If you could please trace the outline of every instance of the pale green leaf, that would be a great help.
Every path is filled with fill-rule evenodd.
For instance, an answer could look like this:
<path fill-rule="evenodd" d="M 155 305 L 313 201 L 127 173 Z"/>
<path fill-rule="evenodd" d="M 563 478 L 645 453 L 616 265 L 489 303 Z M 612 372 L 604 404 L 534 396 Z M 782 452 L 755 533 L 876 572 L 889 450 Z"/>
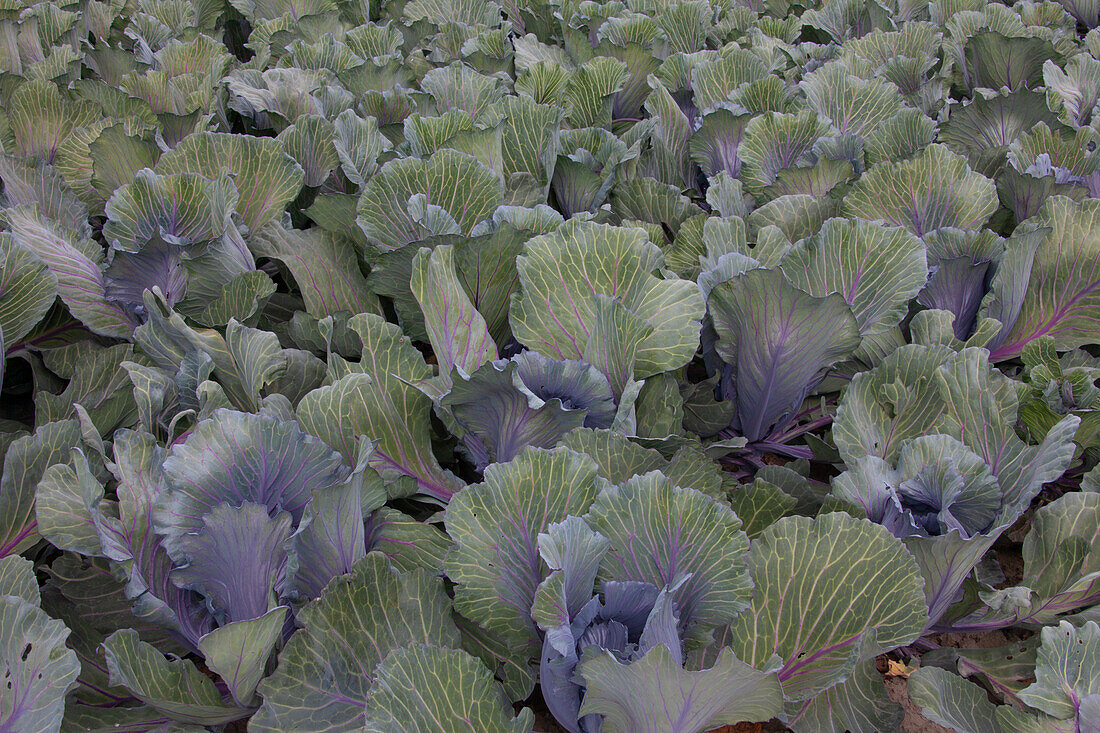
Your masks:
<path fill-rule="evenodd" d="M 549 571 L 536 550 L 536 537 L 553 523 L 584 514 L 595 499 L 600 487 L 595 464 L 587 457 L 562 448 L 551 450 L 528 448 L 513 461 L 487 466 L 482 483 L 467 487 L 453 498 L 446 512 L 446 527 L 457 543 L 444 564 L 448 576 L 456 583 L 455 604 L 457 611 L 515 647 L 530 647 L 529 656 L 536 654 L 540 638 L 530 613 L 537 586 Z"/>
<path fill-rule="evenodd" d="M 0 333 L 9 348 L 16 344 L 33 329 L 51 307 L 57 295 L 57 278 L 44 262 L 34 255 L 30 249 L 17 243 L 13 237 L 5 233 L 0 235 Z"/>
<path fill-rule="evenodd" d="M 1005 279 L 1023 274 L 1014 291 L 1020 299 L 1018 303 L 1010 303 L 1000 295 L 1001 307 L 991 302 L 989 315 L 1002 321 L 1005 328 L 993 344 L 992 359 L 1000 360 L 1017 356 L 1025 344 L 1039 336 L 1052 335 L 1059 350 L 1067 350 L 1093 342 L 1100 323 L 1100 238 L 1095 233 L 1100 230 L 1100 202 L 1091 199 L 1077 203 L 1066 197 L 1054 196 L 1047 200 L 1036 217 L 1006 242 L 1006 260 L 1020 258 L 1023 271 L 1018 273 L 1007 268 L 995 276 L 991 288 L 996 294 Z M 1024 251 L 1016 258 L 1011 254 L 1023 247 Z M 1018 287 L 1026 281 L 1026 289 Z"/>
<path fill-rule="evenodd" d="M 919 239 L 902 229 L 890 229 L 866 222 L 834 219 L 826 222 L 817 236 L 801 243 L 783 258 L 782 268 L 790 282 L 816 297 L 824 297 L 832 293 L 840 293 L 850 305 L 862 336 L 881 333 L 895 327 L 907 313 L 910 301 L 924 285 L 928 275 L 925 248 Z"/>
<path fill-rule="evenodd" d="M 297 118 L 293 124 L 280 132 L 276 139 L 281 143 L 286 154 L 302 168 L 304 177 L 303 182 L 306 187 L 315 188 L 326 182 L 341 162 L 334 144 L 334 124 L 320 115 L 304 115 Z"/>
<path fill-rule="evenodd" d="M 698 320 L 702 314 L 702 303 L 696 286 L 686 281 L 657 279 L 652 273 L 664 263 L 659 249 L 647 241 L 643 231 L 571 220 L 553 233 L 530 239 L 518 261 L 522 294 L 512 302 L 511 317 L 513 332 L 521 343 L 552 358 L 582 359 L 596 321 L 596 304 L 600 295 L 616 299 L 630 312 L 649 325 L 652 331 L 636 348 L 635 379 L 681 367 L 694 353 L 698 340 Z"/>
<path fill-rule="evenodd" d="M 197 173 L 209 179 L 218 179 L 224 169 L 234 175 L 234 182 L 239 194 L 236 210 L 251 233 L 270 221 L 280 217 L 284 209 L 298 194 L 303 183 L 303 169 L 284 152 L 279 142 L 274 139 L 224 133 L 201 132 L 186 136 L 181 143 L 161 157 L 156 168 L 157 173 Z"/>
<path fill-rule="evenodd" d="M 13 596 L 24 600 L 31 605 L 38 606 L 40 602 L 40 595 L 37 578 L 35 576 L 33 563 L 17 555 L 10 555 L 0 559 L 0 596 Z"/>
<path fill-rule="evenodd" d="M 237 705 L 252 706 L 256 687 L 265 674 L 268 660 L 281 637 L 288 607 L 280 606 L 255 619 L 232 622 L 216 629 L 200 639 L 198 645 L 207 666 L 223 679 Z"/>
<path fill-rule="evenodd" d="M 532 730 L 535 715 L 526 707 L 516 716 L 489 670 L 476 659 L 460 649 L 446 649 L 418 644 L 393 651 L 377 668 L 375 684 L 367 701 L 364 733 L 403 733 L 416 730 L 430 730 L 442 733 L 465 733 L 470 730 L 488 733 L 527 733 Z"/>
<path fill-rule="evenodd" d="M 249 711 L 224 702 L 211 679 L 204 675 L 191 661 L 180 659 L 168 659 L 154 647 L 140 640 L 138 632 L 132 629 L 124 629 L 111 634 L 103 644 L 112 686 L 124 687 L 139 700 L 179 721 L 205 725 L 221 724 L 247 716 Z"/>
<path fill-rule="evenodd" d="M 344 311 L 354 314 L 365 312 L 381 313 L 381 308 L 376 297 L 367 286 L 365 277 L 360 270 L 352 243 L 339 235 L 319 228 L 305 230 L 287 229 L 282 223 L 272 222 L 249 238 L 249 248 L 258 256 L 276 259 L 289 270 L 305 302 L 306 312 L 318 318 Z"/>
<path fill-rule="evenodd" d="M 335 120 L 335 133 L 334 144 L 344 173 L 352 183 L 362 186 L 378 169 L 377 157 L 390 146 L 390 142 L 379 133 L 376 117 L 368 117 L 364 119 L 357 116 L 353 110 L 348 109 L 340 113 Z"/>
<path fill-rule="evenodd" d="M 807 702 L 788 705 L 788 723 L 796 733 L 876 733 L 880 731 L 899 730 L 904 716 L 904 710 L 888 697 L 883 680 L 876 668 L 874 661 L 869 660 L 857 664 L 850 678 Z"/>
<path fill-rule="evenodd" d="M 677 664 L 666 646 L 660 643 L 639 660 L 623 665 L 608 651 L 582 662 L 579 673 L 588 685 L 580 712 L 603 714 L 602 730 L 608 733 L 700 733 L 725 725 L 732 725 L 744 721 L 764 721 L 778 715 L 782 704 L 782 690 L 774 674 L 761 672 L 739 661 L 727 647 L 712 668 L 690 672 Z"/>
<path fill-rule="evenodd" d="M 998 204 L 993 182 L 970 169 L 966 159 L 953 153 L 942 145 L 934 143 L 909 160 L 881 163 L 873 167 L 858 180 L 844 199 L 843 214 L 872 221 L 883 220 L 895 226 L 904 227 L 918 236 L 946 227 L 965 229 L 980 229 L 996 209 Z"/>
<path fill-rule="evenodd" d="M 69 632 L 62 622 L 51 618 L 36 605 L 17 597 L 6 595 L 0 597 L 0 665 L 7 683 L 0 688 L 0 727 L 21 733 L 55 733 L 59 731 L 67 693 L 74 687 L 79 668 L 76 654 L 64 645 Z"/>
<path fill-rule="evenodd" d="M 160 175 L 144 168 L 130 181 L 113 192 L 105 206 L 108 219 L 103 228 L 103 236 L 114 248 L 135 253 L 156 236 L 169 235 L 173 243 L 180 245 L 201 245 L 220 236 L 232 222 L 230 218 L 238 199 L 236 188 L 228 178 L 209 179 L 197 174 Z"/>
<path fill-rule="evenodd" d="M 1100 626 L 1091 620 L 1079 629 L 1066 621 L 1061 621 L 1058 627 L 1048 626 L 1042 630 L 1042 642 L 1039 649 L 1036 667 L 1036 682 L 1018 693 L 1019 698 L 1028 705 L 1061 720 L 1078 717 L 1082 699 L 1100 693 Z"/>
<path fill-rule="evenodd" d="M 97 507 L 104 495 L 104 486 L 92 474 L 83 452 L 74 447 L 69 463 L 55 463 L 47 468 L 38 484 L 35 506 L 38 532 L 56 547 L 63 550 L 71 550 L 85 555 L 96 556 L 103 554 L 94 518 L 98 512 Z"/>
<path fill-rule="evenodd" d="M 749 606 L 752 584 L 744 565 L 748 544 L 739 519 L 729 508 L 696 490 L 678 487 L 659 472 L 651 472 L 602 491 L 585 518 L 592 527 L 611 541 L 611 548 L 600 568 L 600 578 L 604 580 L 649 582 L 659 588 L 671 584 L 683 573 L 691 576 L 672 594 L 684 623 L 697 632 L 728 623 Z"/>
<path fill-rule="evenodd" d="M 441 149 L 428 160 L 409 158 L 390 161 L 366 183 L 357 207 L 357 223 L 373 246 L 385 251 L 398 248 L 427 238 L 432 233 L 409 212 L 409 201 L 415 194 L 423 194 L 427 204 L 437 207 L 454 219 L 460 233 L 468 236 L 476 224 L 489 218 L 503 199 L 503 186 L 499 177 L 471 156 L 449 149 Z"/>
<path fill-rule="evenodd" d="M 361 314 L 351 319 L 350 325 L 360 335 L 363 345 L 363 360 L 357 364 L 340 360 L 341 370 L 333 384 L 317 389 L 303 397 L 298 406 L 298 419 L 304 430 L 319 437 L 344 455 L 350 462 L 354 461 L 356 440 L 360 435 L 377 442 L 369 463 L 391 484 L 408 477 L 414 479 L 421 493 L 446 502 L 462 483 L 441 467 L 432 452 L 430 436 L 431 400 L 413 385 L 432 376 L 430 369 L 399 328 L 372 314 Z M 330 356 L 330 370 L 334 367 Z"/>
<path fill-rule="evenodd" d="M 934 667 L 923 667 L 908 677 L 908 690 L 913 703 L 920 708 L 923 715 L 934 722 L 961 733 L 1002 733 L 1003 729 L 998 723 L 996 717 L 996 706 L 991 702 L 983 689 L 945 670 Z"/>
<path fill-rule="evenodd" d="M 3 212 L 16 243 L 23 246 L 44 262 L 57 281 L 58 294 L 74 316 L 95 332 L 105 336 L 129 338 L 134 330 L 135 320 L 122 306 L 107 300 L 105 278 L 100 266 L 103 256 L 102 246 L 90 240 L 80 240 L 54 223 L 43 219 L 34 208 L 21 207 Z"/>
<path fill-rule="evenodd" d="M 34 434 L 21 437 L 10 444 L 4 457 L 3 472 L 0 476 L 0 556 L 19 553 L 33 545 L 39 538 L 34 517 L 36 487 L 48 467 L 67 460 L 70 449 L 79 444 L 80 428 L 76 419 L 49 423 L 38 427 Z"/>
<path fill-rule="evenodd" d="M 400 575 L 381 554 L 371 553 L 357 564 L 353 573 L 333 580 L 320 598 L 298 612 L 299 630 L 280 654 L 278 669 L 258 686 L 264 702 L 249 724 L 249 730 L 267 733 L 309 731 L 320 733 L 362 730 L 364 710 L 380 663 L 393 650 L 416 643 L 458 648 L 460 636 L 449 614 L 450 603 L 443 590 L 442 582 L 423 570 Z"/>
<path fill-rule="evenodd" d="M 497 359 L 497 349 L 487 329 L 486 321 L 474 306 L 460 283 L 455 269 L 454 248 L 450 246 L 441 246 L 431 250 L 422 247 L 413 259 L 411 288 L 423 312 L 426 329 L 439 365 L 439 375 L 449 380 L 452 369 L 457 368 L 467 375 L 473 374 L 481 365 Z"/>
<path fill-rule="evenodd" d="M 787 701 L 806 700 L 849 678 L 856 663 L 915 640 L 924 629 L 926 613 L 922 578 L 917 566 L 902 544 L 882 527 L 838 512 L 812 518 L 787 516 L 770 527 L 753 542 L 748 559 L 750 573 L 756 586 L 751 607 L 730 626 L 725 638 L 737 656 L 753 666 L 761 666 L 778 654 L 779 676 Z"/>

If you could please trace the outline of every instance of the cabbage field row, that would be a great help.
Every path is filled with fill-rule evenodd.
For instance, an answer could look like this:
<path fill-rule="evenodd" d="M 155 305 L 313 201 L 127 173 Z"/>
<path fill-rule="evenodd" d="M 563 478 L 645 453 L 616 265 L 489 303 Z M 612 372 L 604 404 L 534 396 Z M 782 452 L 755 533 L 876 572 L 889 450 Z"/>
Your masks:
<path fill-rule="evenodd" d="M 741 722 L 804 733 L 953 730 L 963 733 L 1099 733 L 1100 706 L 1100 30 L 1099 0 L 439 0 L 0 0 L 0 732 L 701 733 Z M 888 697 L 884 669 L 904 686 Z"/>

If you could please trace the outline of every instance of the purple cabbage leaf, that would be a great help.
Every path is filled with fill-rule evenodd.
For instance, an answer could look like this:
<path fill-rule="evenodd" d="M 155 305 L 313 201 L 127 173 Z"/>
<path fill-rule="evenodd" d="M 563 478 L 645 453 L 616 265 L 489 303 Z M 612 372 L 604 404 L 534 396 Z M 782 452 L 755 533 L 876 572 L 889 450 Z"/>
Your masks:
<path fill-rule="evenodd" d="M 511 359 L 495 361 L 484 365 L 466 379 L 456 371 L 452 389 L 440 399 L 438 411 L 451 419 L 471 461 L 480 469 L 492 462 L 508 462 L 521 453 L 526 446 L 549 448 L 557 444 L 565 434 L 578 427 L 610 428 L 616 412 L 615 397 L 608 379 L 593 366 L 582 361 L 566 360 L 556 361 L 531 351 L 525 351 Z"/>
<path fill-rule="evenodd" d="M 858 324 L 848 304 L 840 294 L 816 297 L 794 286 L 777 270 L 751 269 L 715 286 L 707 299 L 717 336 L 717 353 L 728 366 L 729 380 L 722 385 L 723 396 L 736 402 L 737 409 L 731 429 L 750 443 L 772 444 L 798 413 L 805 399 L 826 375 L 830 367 L 851 355 L 860 343 Z"/>

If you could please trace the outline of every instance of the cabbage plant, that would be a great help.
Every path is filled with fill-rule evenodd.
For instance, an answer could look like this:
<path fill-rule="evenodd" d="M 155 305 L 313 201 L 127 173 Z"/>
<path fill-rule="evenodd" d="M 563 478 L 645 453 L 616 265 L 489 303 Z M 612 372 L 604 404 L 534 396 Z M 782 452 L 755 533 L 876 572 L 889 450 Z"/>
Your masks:
<path fill-rule="evenodd" d="M 906 693 L 926 719 L 961 732 L 1093 730 L 1100 718 L 1097 629 L 1100 588 L 1100 8 L 1095 0 L 995 2 L 620 0 L 609 1 L 97 0 L 14 0 L 0 6 L 0 621 L 0 731 L 504 732 L 635 733 L 703 733 L 744 722 L 807 733 L 899 731 Z M 981 649 L 959 648 L 959 635 L 978 635 Z"/>

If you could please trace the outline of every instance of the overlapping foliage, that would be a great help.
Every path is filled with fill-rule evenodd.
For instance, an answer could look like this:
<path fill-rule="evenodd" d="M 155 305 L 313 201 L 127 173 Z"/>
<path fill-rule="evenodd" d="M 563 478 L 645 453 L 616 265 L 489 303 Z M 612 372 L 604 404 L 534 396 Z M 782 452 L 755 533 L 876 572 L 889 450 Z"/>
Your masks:
<path fill-rule="evenodd" d="M 910 695 L 930 719 L 960 731 L 1095 730 L 1100 710 L 1100 151 L 1100 3 L 960 0 L 384 0 L 15 0 L 0 7 L 0 512 L 0 729 L 16 731 L 216 731 L 245 720 L 250 731 L 531 731 L 537 706 L 570 733 L 700 733 L 725 724 L 777 718 L 797 732 L 898 730 L 902 709 L 888 699 L 873 660 L 886 652 L 922 667 L 910 677 Z M 1015 629 L 1021 641 L 1002 651 L 936 648 L 935 635 Z M 1023 571 L 1007 578 L 996 560 L 1019 542 Z"/>

